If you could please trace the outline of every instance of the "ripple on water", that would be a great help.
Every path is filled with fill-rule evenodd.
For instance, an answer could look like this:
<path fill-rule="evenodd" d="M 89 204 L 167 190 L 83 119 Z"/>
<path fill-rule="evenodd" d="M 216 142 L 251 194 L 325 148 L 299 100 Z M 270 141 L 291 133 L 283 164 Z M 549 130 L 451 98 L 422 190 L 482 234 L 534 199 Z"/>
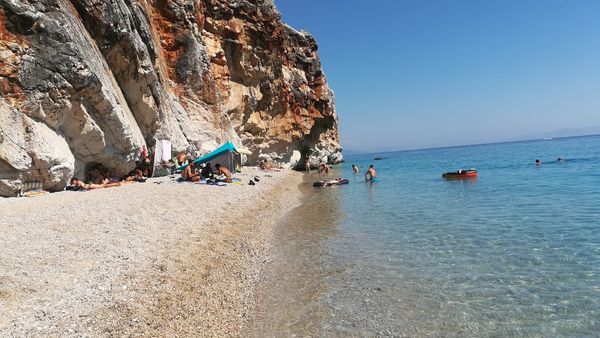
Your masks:
<path fill-rule="evenodd" d="M 333 174 L 350 177 L 351 185 L 332 189 L 310 190 L 306 203 L 292 214 L 276 236 L 275 282 L 267 283 L 270 299 L 264 307 L 270 309 L 270 328 L 282 333 L 319 336 L 374 335 L 447 336 L 594 336 L 600 332 L 600 224 L 600 180 L 600 136 L 537 142 L 528 142 L 394 153 L 375 163 L 382 181 L 374 185 L 363 183 L 361 176 L 352 176 L 349 165 L 355 163 L 363 168 L 370 163 L 373 155 L 352 157 Z M 474 181 L 447 182 L 439 178 L 440 173 L 461 167 L 478 167 L 481 175 Z M 540 157 L 545 163 L 537 169 L 531 162 Z M 551 162 L 559 156 L 568 159 L 563 163 Z"/>

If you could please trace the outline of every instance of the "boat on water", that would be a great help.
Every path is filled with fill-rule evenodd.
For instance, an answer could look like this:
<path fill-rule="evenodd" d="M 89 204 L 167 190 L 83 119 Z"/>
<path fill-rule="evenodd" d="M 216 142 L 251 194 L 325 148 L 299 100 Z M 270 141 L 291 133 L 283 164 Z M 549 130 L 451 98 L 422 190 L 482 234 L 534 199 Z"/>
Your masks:
<path fill-rule="evenodd" d="M 464 170 L 462 169 L 455 172 L 448 172 L 443 174 L 442 177 L 445 179 L 469 179 L 476 178 L 478 174 L 477 170 L 476 169 L 472 169 Z"/>

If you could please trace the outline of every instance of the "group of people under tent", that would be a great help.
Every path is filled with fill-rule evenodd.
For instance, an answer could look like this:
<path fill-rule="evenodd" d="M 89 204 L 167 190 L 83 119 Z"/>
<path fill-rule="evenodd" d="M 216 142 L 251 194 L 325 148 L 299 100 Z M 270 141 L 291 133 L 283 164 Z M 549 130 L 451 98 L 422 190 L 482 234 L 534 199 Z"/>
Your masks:
<path fill-rule="evenodd" d="M 223 181 L 227 183 L 233 183 L 233 177 L 230 169 L 220 164 L 216 164 L 213 169 L 210 162 L 203 165 L 197 165 L 188 159 L 185 153 L 179 153 L 175 160 L 175 165 L 177 169 L 183 167 L 183 171 L 181 173 L 183 180 L 191 182 L 197 182 L 203 179 L 215 179 L 216 176 L 222 176 L 224 177 Z"/>
<path fill-rule="evenodd" d="M 70 191 L 81 191 L 117 187 L 126 185 L 137 182 L 141 183 L 146 182 L 147 178 L 152 176 L 153 168 L 153 161 L 144 147 L 141 153 L 139 161 L 136 161 L 136 166 L 134 170 L 121 177 L 114 175 L 112 171 L 101 164 L 96 164 L 87 170 L 84 178 L 73 177 L 66 189 Z M 185 152 L 181 152 L 169 162 L 172 174 L 180 173 L 183 181 L 197 182 L 203 179 L 232 183 L 233 177 L 231 170 L 224 165 L 218 164 L 211 166 L 211 162 L 201 165 L 196 164 L 190 159 Z M 271 165 L 262 164 L 265 169 Z"/>

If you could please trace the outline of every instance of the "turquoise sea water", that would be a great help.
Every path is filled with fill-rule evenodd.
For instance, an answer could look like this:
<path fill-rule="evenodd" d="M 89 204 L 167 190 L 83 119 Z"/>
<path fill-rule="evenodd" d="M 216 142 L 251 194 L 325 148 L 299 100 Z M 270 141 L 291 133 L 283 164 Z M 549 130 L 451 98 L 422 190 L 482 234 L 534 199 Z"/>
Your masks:
<path fill-rule="evenodd" d="M 278 230 L 272 281 L 264 283 L 268 291 L 264 306 L 269 314 L 258 332 L 278 332 L 284 335 L 341 336 L 600 336 L 600 137 L 573 138 L 351 156 L 333 174 L 351 179 L 349 186 L 321 189 L 308 188 L 311 182 L 318 179 L 316 173 L 306 177 L 307 199 Z M 479 179 L 470 181 L 444 181 L 441 177 L 442 172 L 471 167 L 479 169 Z M 374 163 L 381 181 L 375 184 L 365 183 L 362 174 L 354 175 L 349 167 L 353 163 L 364 169 Z M 533 162 L 538 158 L 544 162 L 539 168 Z M 385 157 L 383 161 L 373 161 L 373 157 Z M 555 160 L 559 157 L 566 159 L 561 164 Z"/>

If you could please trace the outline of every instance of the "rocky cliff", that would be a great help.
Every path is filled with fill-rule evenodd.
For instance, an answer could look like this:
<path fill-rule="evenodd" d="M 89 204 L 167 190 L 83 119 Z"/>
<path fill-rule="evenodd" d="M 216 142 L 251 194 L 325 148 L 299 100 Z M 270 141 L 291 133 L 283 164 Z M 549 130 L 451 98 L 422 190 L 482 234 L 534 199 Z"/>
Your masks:
<path fill-rule="evenodd" d="M 340 162 L 341 154 L 333 94 L 328 86 L 317 52 L 317 45 L 311 34 L 296 31 L 282 22 L 272 0 L 0 0 L 0 195 L 14 195 L 24 181 L 42 181 L 47 190 L 61 190 L 70 177 L 97 163 L 113 169 L 117 175 L 131 170 L 143 146 L 153 147 L 156 139 L 171 139 L 174 149 L 200 154 L 207 152 L 228 140 L 250 149 L 249 163 L 264 156 L 299 169 L 308 160 L 315 164 L 322 161 Z"/>

